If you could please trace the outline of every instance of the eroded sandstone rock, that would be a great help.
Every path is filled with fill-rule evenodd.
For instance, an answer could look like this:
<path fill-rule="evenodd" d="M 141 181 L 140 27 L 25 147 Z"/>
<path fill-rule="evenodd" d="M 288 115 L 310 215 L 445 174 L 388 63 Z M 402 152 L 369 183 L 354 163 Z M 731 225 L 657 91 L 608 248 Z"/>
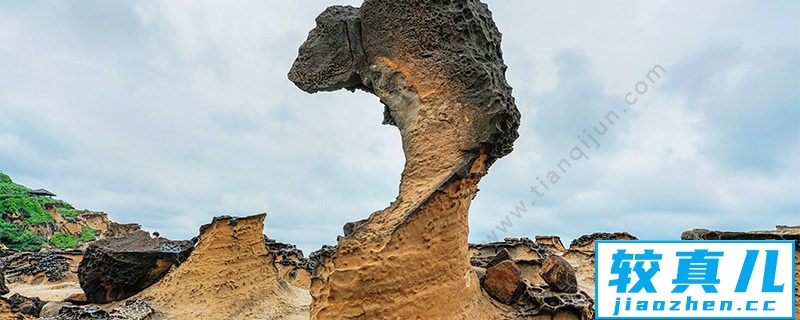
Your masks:
<path fill-rule="evenodd" d="M 269 252 L 276 257 L 275 263 L 280 277 L 288 283 L 307 290 L 310 288 L 310 278 L 314 263 L 305 258 L 302 251 L 294 245 L 280 242 L 265 236 L 265 241 Z"/>
<path fill-rule="evenodd" d="M 590 296 L 594 296 L 595 283 L 594 280 L 595 275 L 594 268 L 595 261 L 594 257 L 595 253 L 595 240 L 637 240 L 638 238 L 626 232 L 616 232 L 612 233 L 602 232 L 587 235 L 583 235 L 571 242 L 567 251 L 561 255 L 565 259 L 574 267 L 579 289 L 585 292 Z"/>
<path fill-rule="evenodd" d="M 520 291 L 511 300 L 514 315 L 510 319 L 540 319 L 544 320 L 561 319 L 593 319 L 594 262 L 593 255 L 593 240 L 604 236 L 599 235 L 582 237 L 584 240 L 591 239 L 577 245 L 575 251 L 565 249 L 557 236 L 537 236 L 535 241 L 528 238 L 508 238 L 501 242 L 494 242 L 486 244 L 471 244 L 470 247 L 475 273 L 479 275 L 484 272 L 481 267 L 504 261 L 513 261 L 519 269 L 523 284 Z M 567 272 L 571 269 L 583 271 L 575 274 L 574 279 L 578 290 L 571 289 L 574 285 L 559 286 L 559 277 L 569 277 L 569 275 L 561 275 L 553 266 L 545 267 L 545 262 L 549 259 L 552 263 L 557 260 L 567 265 L 559 265 Z M 552 277 L 558 288 L 552 287 L 542 277 Z M 487 288 L 484 275 L 483 287 L 487 292 L 491 290 Z M 592 251 L 577 251 L 584 248 L 591 248 Z M 570 284 L 573 280 L 565 280 Z M 571 292 L 560 292 L 566 290 Z"/>
<path fill-rule="evenodd" d="M 71 267 L 74 261 L 65 255 L 58 251 L 43 251 L 39 252 L 20 252 L 4 258 L 0 262 L 0 268 L 10 282 L 14 282 L 33 283 L 37 284 L 45 282 L 56 283 L 66 279 L 71 276 L 74 277 Z"/>
<path fill-rule="evenodd" d="M 505 69 L 500 48 L 500 35 L 485 4 L 475 0 L 444 2 L 417 0 L 367 0 L 358 8 L 343 6 L 328 7 L 318 18 L 289 73 L 289 79 L 306 92 L 360 89 L 378 96 L 384 107 L 384 123 L 399 128 L 406 161 L 402 175 L 398 199 L 384 209 L 373 213 L 366 221 L 348 225 L 333 254 L 320 265 L 312 279 L 312 319 L 393 318 L 462 319 L 484 319 L 503 318 L 506 313 L 483 294 L 469 262 L 467 235 L 468 208 L 477 191 L 477 183 L 496 159 L 509 153 L 518 134 L 519 115 L 504 76 Z"/>
<path fill-rule="evenodd" d="M 294 319 L 298 316 L 308 318 L 308 292 L 288 284 L 281 277 L 275 263 L 277 255 L 269 250 L 263 234 L 265 213 L 241 218 L 228 216 L 216 217 L 211 223 L 201 227 L 199 241 L 188 259 L 179 267 L 165 276 L 162 280 L 138 294 L 135 298 L 145 301 L 167 319 L 282 319 Z"/>
<path fill-rule="evenodd" d="M 533 285 L 528 285 L 525 291 L 518 300 L 516 307 L 517 319 L 560 319 L 589 320 L 594 319 L 594 302 L 591 296 L 584 292 L 580 291 L 576 293 L 565 293 L 555 292 L 546 285 L 535 284 Z"/>
<path fill-rule="evenodd" d="M 162 238 L 152 239 L 147 232 L 141 231 L 128 234 L 121 237 L 109 238 L 92 242 L 79 266 L 78 273 L 79 280 L 88 302 L 103 303 L 124 299 L 135 294 L 159 280 L 173 268 L 181 264 L 189 255 L 193 248 L 191 241 L 174 241 Z"/>

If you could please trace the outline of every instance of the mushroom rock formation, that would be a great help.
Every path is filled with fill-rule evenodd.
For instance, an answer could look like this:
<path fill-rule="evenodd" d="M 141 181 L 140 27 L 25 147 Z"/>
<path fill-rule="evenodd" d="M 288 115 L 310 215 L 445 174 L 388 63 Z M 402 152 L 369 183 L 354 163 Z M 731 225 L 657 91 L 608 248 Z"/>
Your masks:
<path fill-rule="evenodd" d="M 309 299 L 307 291 L 289 285 L 281 279 L 275 264 L 276 256 L 268 251 L 263 233 L 265 213 L 241 218 L 225 216 L 214 218 L 212 223 L 200 227 L 199 241 L 188 259 L 178 268 L 168 274 L 160 281 L 138 294 L 136 298 L 146 302 L 167 319 L 285 319 L 308 318 L 308 307 Z"/>
<path fill-rule="evenodd" d="M 299 88 L 307 92 L 360 89 L 378 96 L 384 107 L 384 123 L 399 127 L 405 160 L 397 199 L 385 209 L 375 212 L 365 221 L 348 225 L 346 235 L 340 238 L 335 252 L 315 270 L 312 280 L 311 319 L 505 319 L 510 309 L 494 301 L 483 292 L 469 262 L 468 233 L 468 208 L 477 191 L 477 183 L 495 160 L 511 152 L 520 117 L 504 75 L 505 69 L 500 48 L 500 34 L 486 5 L 476 0 L 459 0 L 447 2 L 419 0 L 365 0 L 361 7 L 332 6 L 319 15 L 288 75 Z"/>

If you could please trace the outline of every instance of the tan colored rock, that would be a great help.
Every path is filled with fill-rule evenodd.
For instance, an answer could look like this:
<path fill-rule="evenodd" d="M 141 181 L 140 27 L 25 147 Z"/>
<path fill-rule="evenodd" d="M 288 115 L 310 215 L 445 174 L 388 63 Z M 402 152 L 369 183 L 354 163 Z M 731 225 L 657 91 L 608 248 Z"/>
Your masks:
<path fill-rule="evenodd" d="M 612 233 L 600 232 L 581 236 L 571 242 L 567 251 L 561 256 L 565 259 L 574 267 L 579 289 L 587 293 L 591 296 L 594 296 L 595 278 L 594 269 L 595 240 L 637 240 L 638 238 L 626 232 L 618 232 Z"/>
<path fill-rule="evenodd" d="M 87 302 L 87 298 L 85 294 L 83 293 L 77 293 L 67 297 L 64 301 L 67 302 L 80 305 L 88 303 Z"/>
<path fill-rule="evenodd" d="M 539 273 L 543 280 L 549 285 L 551 289 L 557 292 L 561 292 L 574 293 L 578 291 L 577 281 L 573 267 L 563 258 L 554 254 L 550 254 L 545 260 Z"/>
<path fill-rule="evenodd" d="M 504 319 L 510 318 L 509 308 L 498 304 L 483 293 L 469 260 L 468 227 L 468 207 L 478 191 L 477 184 L 495 160 L 509 153 L 518 134 L 519 115 L 504 76 L 505 69 L 500 50 L 500 35 L 485 4 L 475 0 L 440 2 L 416 0 L 366 0 L 360 8 L 333 5 L 317 17 L 317 24 L 302 46 L 288 76 L 301 89 L 308 92 L 360 89 L 376 95 L 384 106 L 384 123 L 396 126 L 399 130 L 406 162 L 401 177 L 398 198 L 386 208 L 373 213 L 364 221 L 347 225 L 344 237 L 340 237 L 335 251 L 325 258 L 312 276 L 312 319 Z"/>
<path fill-rule="evenodd" d="M 535 236 L 535 243 L 539 246 L 548 248 L 551 251 L 558 254 L 563 254 L 567 250 L 564 246 L 559 236 L 554 236 Z"/>
<path fill-rule="evenodd" d="M 242 218 L 218 217 L 210 224 L 201 227 L 199 242 L 187 260 L 175 270 L 166 275 L 163 279 L 132 298 L 145 301 L 167 319 L 277 319 L 283 317 L 290 319 L 294 316 L 308 317 L 309 294 L 298 288 L 294 288 L 281 279 L 275 266 L 275 256 L 268 251 L 264 241 L 263 231 L 265 214 L 261 214 Z"/>

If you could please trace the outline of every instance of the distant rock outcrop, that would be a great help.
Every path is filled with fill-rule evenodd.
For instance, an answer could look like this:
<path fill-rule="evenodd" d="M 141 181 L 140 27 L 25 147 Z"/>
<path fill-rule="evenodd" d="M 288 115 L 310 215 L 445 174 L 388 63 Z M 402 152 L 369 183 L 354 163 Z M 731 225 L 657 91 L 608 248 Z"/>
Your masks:
<path fill-rule="evenodd" d="M 800 226 L 788 226 L 778 225 L 775 230 L 765 230 L 741 232 L 723 231 L 717 231 L 705 229 L 695 229 L 684 231 L 681 235 L 681 240 L 793 240 L 795 245 L 795 282 L 794 286 L 795 290 L 795 308 L 800 308 Z M 795 310 L 796 315 L 800 317 L 800 309 Z"/>
<path fill-rule="evenodd" d="M 39 252 L 23 252 L 11 255 L 0 260 L 0 269 L 9 280 L 15 282 L 38 283 L 46 282 L 56 283 L 66 279 L 71 275 L 71 266 L 73 261 L 65 255 L 58 251 L 43 251 Z"/>
<path fill-rule="evenodd" d="M 52 215 L 56 223 L 57 229 L 56 231 L 77 236 L 79 236 L 83 230 L 84 226 L 90 227 L 95 232 L 98 239 L 117 237 L 142 230 L 140 224 L 121 224 L 110 220 L 107 214 L 103 212 L 99 212 L 88 210 L 78 210 L 76 215 L 70 219 L 64 219 L 57 210 L 55 204 L 45 205 L 45 210 Z"/>
<path fill-rule="evenodd" d="M 767 230 L 740 232 L 724 231 L 717 231 L 705 229 L 695 229 L 684 231 L 681 235 L 681 240 L 794 240 L 796 247 L 800 246 L 800 226 L 782 226 L 778 225 L 775 230 Z"/>
<path fill-rule="evenodd" d="M 312 279 L 312 319 L 400 318 L 449 319 L 503 319 L 508 310 L 495 304 L 481 289 L 470 265 L 468 254 L 468 208 L 477 191 L 477 184 L 495 160 L 511 152 L 520 117 L 504 75 L 505 69 L 500 48 L 500 34 L 486 5 L 476 0 L 442 2 L 419 0 L 365 0 L 361 7 L 332 6 L 320 14 L 289 73 L 289 79 L 309 93 L 342 89 L 367 91 L 379 97 L 384 107 L 384 124 L 394 125 L 399 129 L 406 161 L 402 175 L 397 200 L 384 209 L 373 213 L 367 220 L 347 225 L 334 253 L 322 263 Z"/>
<path fill-rule="evenodd" d="M 104 303 L 124 299 L 135 294 L 159 280 L 172 268 L 180 264 L 186 259 L 193 248 L 191 241 L 174 241 L 162 238 L 152 239 L 147 232 L 139 231 L 120 237 L 103 239 L 91 243 L 88 248 L 84 257 L 79 266 L 78 275 L 81 287 L 85 293 L 88 302 L 97 303 Z"/>

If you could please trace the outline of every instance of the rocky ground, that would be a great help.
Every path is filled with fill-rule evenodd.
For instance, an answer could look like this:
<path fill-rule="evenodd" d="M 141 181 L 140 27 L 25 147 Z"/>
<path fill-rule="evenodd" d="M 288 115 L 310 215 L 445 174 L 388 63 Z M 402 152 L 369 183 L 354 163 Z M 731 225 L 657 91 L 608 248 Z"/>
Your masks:
<path fill-rule="evenodd" d="M 242 218 L 220 217 L 202 228 L 199 242 L 194 247 L 190 242 L 144 238 L 138 233 L 93 242 L 84 250 L 58 250 L 16 253 L 5 251 L 1 262 L 5 287 L 0 287 L 0 319 L 41 319 L 58 320 L 93 319 L 309 319 L 311 307 L 310 280 L 335 248 L 326 247 L 306 257 L 294 246 L 269 239 L 262 234 L 264 214 Z M 534 238 L 510 238 L 500 242 L 469 245 L 470 264 L 484 294 L 498 307 L 509 310 L 509 319 L 593 319 L 594 259 L 594 241 L 601 239 L 631 240 L 637 238 L 627 233 L 596 233 L 575 239 L 567 248 L 557 236 L 538 236 Z M 683 240 L 756 240 L 777 239 L 800 240 L 800 227 L 778 226 L 775 231 L 725 232 L 697 229 L 682 233 Z M 800 263 L 800 246 L 795 253 Z M 795 295 L 800 303 L 800 291 Z"/>

